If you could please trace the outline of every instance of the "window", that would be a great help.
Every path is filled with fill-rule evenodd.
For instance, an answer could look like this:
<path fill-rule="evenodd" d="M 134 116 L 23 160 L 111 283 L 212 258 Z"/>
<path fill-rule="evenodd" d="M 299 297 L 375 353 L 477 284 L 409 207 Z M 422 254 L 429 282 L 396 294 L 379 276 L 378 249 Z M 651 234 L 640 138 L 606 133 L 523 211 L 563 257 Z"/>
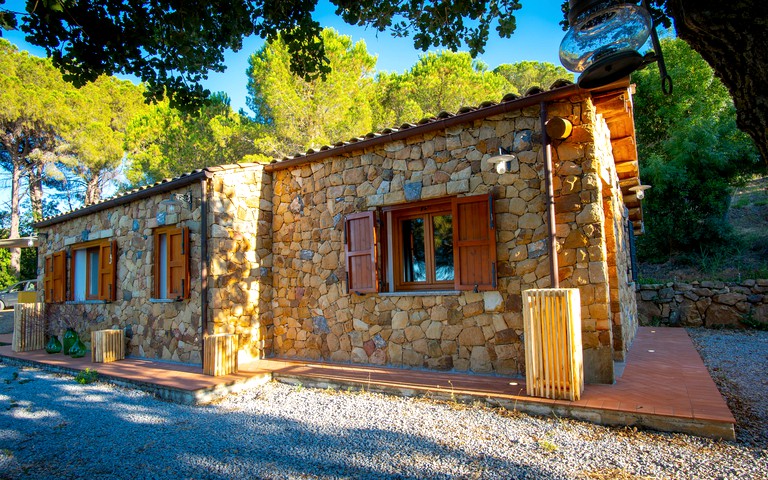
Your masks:
<path fill-rule="evenodd" d="M 169 299 L 178 300 L 184 298 L 189 298 L 189 240 L 189 229 L 185 227 L 162 227 L 155 230 L 154 235 L 154 262 L 155 272 L 154 297 L 158 299 Z"/>
<path fill-rule="evenodd" d="M 430 204 L 387 211 L 391 216 L 391 221 L 393 253 L 393 280 L 395 290 L 427 290 L 431 289 L 448 290 L 454 288 L 453 214 L 451 201 L 446 203 Z"/>
<path fill-rule="evenodd" d="M 73 247 L 71 258 L 71 299 L 75 301 L 99 300 L 106 301 L 114 301 L 116 294 L 116 282 L 117 246 L 116 241 L 98 240 Z"/>
<path fill-rule="evenodd" d="M 46 303 L 55 303 L 64 302 L 66 298 L 66 251 L 61 251 L 45 257 L 44 287 L 45 291 L 44 294 Z"/>
<path fill-rule="evenodd" d="M 345 233 L 345 245 L 348 291 L 367 293 L 380 291 L 488 290 L 496 288 L 496 248 L 491 195 L 443 199 L 385 208 L 378 212 L 369 211 L 350 215 L 346 218 Z"/>

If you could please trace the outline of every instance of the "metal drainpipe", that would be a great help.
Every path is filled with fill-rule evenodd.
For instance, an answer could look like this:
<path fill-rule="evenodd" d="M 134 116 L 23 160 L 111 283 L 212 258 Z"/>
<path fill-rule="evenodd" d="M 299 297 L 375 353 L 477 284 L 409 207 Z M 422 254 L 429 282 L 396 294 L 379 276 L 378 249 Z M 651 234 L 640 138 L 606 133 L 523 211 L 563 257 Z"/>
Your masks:
<path fill-rule="evenodd" d="M 548 231 L 549 257 L 551 284 L 551 288 L 559 288 L 559 272 L 556 243 L 556 231 L 555 208 L 553 182 L 551 146 L 546 130 L 547 114 L 547 109 L 546 102 L 542 101 L 540 104 L 540 118 L 542 145 L 544 156 L 544 161 L 547 215 Z"/>
<path fill-rule="evenodd" d="M 201 357 L 205 359 L 204 340 L 207 333 L 208 307 L 208 254 L 207 250 L 208 246 L 207 238 L 208 232 L 207 217 L 208 213 L 207 190 L 207 180 L 205 177 L 201 179 L 201 223 L 200 227 L 201 237 L 201 257 L 200 261 L 201 283 L 201 325 L 202 329 L 201 340 Z"/>

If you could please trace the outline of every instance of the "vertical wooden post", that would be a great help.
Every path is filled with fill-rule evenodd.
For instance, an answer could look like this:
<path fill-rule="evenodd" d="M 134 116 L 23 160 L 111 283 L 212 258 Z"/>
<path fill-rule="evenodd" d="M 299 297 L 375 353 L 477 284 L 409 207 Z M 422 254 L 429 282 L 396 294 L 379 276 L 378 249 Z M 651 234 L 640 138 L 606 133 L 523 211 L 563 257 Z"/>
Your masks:
<path fill-rule="evenodd" d="M 214 376 L 219 376 L 238 372 L 237 336 L 233 334 L 216 334 L 207 336 L 204 341 L 205 343 L 203 365 L 204 374 Z"/>
<path fill-rule="evenodd" d="M 43 304 L 39 303 L 29 303 L 25 304 L 17 304 L 14 308 L 14 327 L 12 343 L 12 350 L 15 352 L 22 352 L 38 350 L 45 348 L 46 338 L 46 329 Z"/>
<path fill-rule="evenodd" d="M 528 395 L 556 399 L 567 399 L 574 401 L 579 399 L 584 387 L 583 362 L 581 335 L 580 296 L 578 289 L 534 289 L 524 291 L 524 321 L 526 368 L 526 385 Z"/>
<path fill-rule="evenodd" d="M 91 331 L 91 358 L 93 363 L 105 363 L 125 359 L 125 339 L 123 330 L 113 329 L 109 330 Z"/>

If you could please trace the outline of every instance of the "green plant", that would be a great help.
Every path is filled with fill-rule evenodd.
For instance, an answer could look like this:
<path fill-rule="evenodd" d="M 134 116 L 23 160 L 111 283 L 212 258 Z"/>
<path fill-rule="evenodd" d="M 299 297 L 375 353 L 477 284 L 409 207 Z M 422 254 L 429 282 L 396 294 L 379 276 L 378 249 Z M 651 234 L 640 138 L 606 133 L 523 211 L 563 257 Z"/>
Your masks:
<path fill-rule="evenodd" d="M 84 370 L 79 372 L 75 377 L 75 381 L 80 384 L 83 385 L 92 383 L 96 381 L 98 377 L 98 372 L 93 369 L 87 368 Z"/>
<path fill-rule="evenodd" d="M 539 446 L 543 448 L 545 450 L 549 452 L 554 452 L 558 450 L 560 448 L 556 444 L 545 439 L 539 439 L 538 442 Z"/>
<path fill-rule="evenodd" d="M 641 274 L 638 278 L 637 283 L 641 285 L 656 285 L 665 283 L 653 277 L 646 277 L 642 275 Z"/>
<path fill-rule="evenodd" d="M 300 382 L 298 382 L 295 387 L 297 392 L 301 392 L 304 388 L 303 384 Z"/>
<path fill-rule="evenodd" d="M 754 316 L 753 309 L 750 309 L 746 314 L 742 315 L 741 322 L 751 328 L 758 330 L 768 330 L 768 322 L 762 322 Z"/>

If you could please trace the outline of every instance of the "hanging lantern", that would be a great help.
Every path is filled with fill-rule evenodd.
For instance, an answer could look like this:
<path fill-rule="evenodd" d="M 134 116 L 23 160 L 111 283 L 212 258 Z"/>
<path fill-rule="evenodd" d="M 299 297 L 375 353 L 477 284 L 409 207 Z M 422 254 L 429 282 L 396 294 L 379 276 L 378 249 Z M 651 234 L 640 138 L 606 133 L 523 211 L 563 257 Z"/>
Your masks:
<path fill-rule="evenodd" d="M 613 0 L 569 0 L 569 13 L 568 17 L 570 28 L 560 44 L 560 61 L 567 69 L 581 74 L 578 81 L 580 87 L 588 89 L 608 84 L 625 77 L 634 71 L 656 60 L 660 60 L 660 70 L 663 66 L 663 61 L 652 19 L 648 11 L 647 0 L 640 6 L 637 1 Z M 639 51 L 650 37 L 653 41 L 655 55 L 644 56 Z M 671 91 L 671 81 L 663 70 L 664 82 L 669 81 L 669 94 Z"/>

